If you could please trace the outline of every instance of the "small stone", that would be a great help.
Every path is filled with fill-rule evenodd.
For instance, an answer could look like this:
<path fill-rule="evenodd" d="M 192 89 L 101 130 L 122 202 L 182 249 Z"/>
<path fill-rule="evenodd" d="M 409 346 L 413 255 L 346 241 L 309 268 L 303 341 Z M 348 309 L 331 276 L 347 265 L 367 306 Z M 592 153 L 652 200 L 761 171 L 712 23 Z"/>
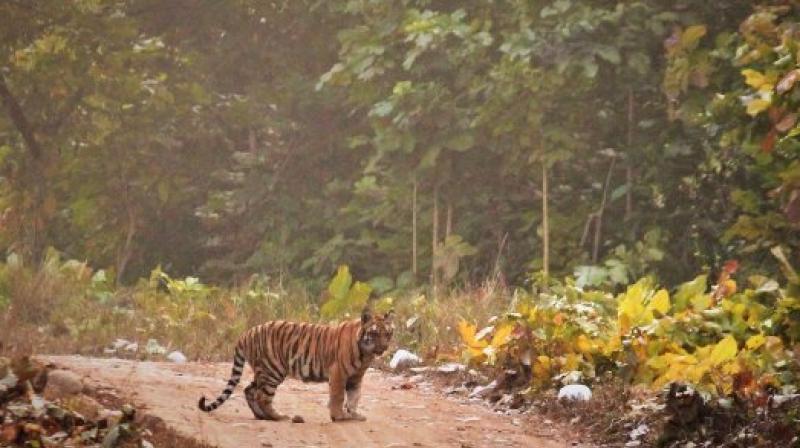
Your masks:
<path fill-rule="evenodd" d="M 183 364 L 187 362 L 187 359 L 185 355 L 179 351 L 172 351 L 174 352 L 170 352 L 167 356 L 167 359 L 172 362 L 180 364 Z"/>
<path fill-rule="evenodd" d="M 405 368 L 409 368 L 420 364 L 421 360 L 418 356 L 411 352 L 407 350 L 403 349 L 398 349 L 394 354 L 389 364 L 389 367 L 394 370 L 400 370 Z"/>
<path fill-rule="evenodd" d="M 303 417 L 299 415 L 296 415 L 291 419 L 292 423 L 303 423 L 305 422 Z"/>
<path fill-rule="evenodd" d="M 571 384 L 561 388 L 558 393 L 558 399 L 561 400 L 589 401 L 592 397 L 592 393 L 590 389 L 586 386 L 581 384 Z"/>
<path fill-rule="evenodd" d="M 466 371 L 466 366 L 462 364 L 458 363 L 450 362 L 452 363 L 447 363 L 440 366 L 435 370 L 439 373 L 449 374 Z"/>
<path fill-rule="evenodd" d="M 49 397 L 61 397 L 80 394 L 83 390 L 83 384 L 79 375 L 67 370 L 54 370 L 49 372 L 47 384 L 45 390 L 45 394 Z"/>

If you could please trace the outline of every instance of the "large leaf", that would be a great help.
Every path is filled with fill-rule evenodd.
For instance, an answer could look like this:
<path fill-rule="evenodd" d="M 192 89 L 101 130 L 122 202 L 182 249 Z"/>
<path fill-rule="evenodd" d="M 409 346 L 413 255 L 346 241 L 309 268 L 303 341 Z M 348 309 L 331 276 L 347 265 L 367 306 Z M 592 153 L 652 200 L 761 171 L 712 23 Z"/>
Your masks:
<path fill-rule="evenodd" d="M 341 265 L 338 269 L 336 274 L 329 284 L 328 291 L 333 298 L 337 299 L 341 299 L 345 297 L 350 289 L 352 282 L 352 277 L 349 271 L 349 267 L 345 265 Z"/>

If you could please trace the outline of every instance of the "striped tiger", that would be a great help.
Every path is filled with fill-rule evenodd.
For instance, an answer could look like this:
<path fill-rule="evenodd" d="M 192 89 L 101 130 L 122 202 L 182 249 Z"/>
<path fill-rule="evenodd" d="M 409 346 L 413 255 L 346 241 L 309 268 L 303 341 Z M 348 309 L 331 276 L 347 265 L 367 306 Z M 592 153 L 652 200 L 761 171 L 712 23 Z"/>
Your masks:
<path fill-rule="evenodd" d="M 254 380 L 245 389 L 246 400 L 256 419 L 271 420 L 283 420 L 289 417 L 275 411 L 272 404 L 278 386 L 288 377 L 308 382 L 329 382 L 329 414 L 333 421 L 350 420 L 366 420 L 364 416 L 357 412 L 363 375 L 373 359 L 383 354 L 387 348 L 393 334 L 392 312 L 381 315 L 376 315 L 365 309 L 360 319 L 343 322 L 337 325 L 328 325 L 279 321 L 271 321 L 249 329 L 240 337 L 235 349 L 233 367 L 228 384 L 216 400 L 208 405 L 204 396 L 199 399 L 199 408 L 207 413 L 216 409 L 228 399 L 240 381 L 246 360 L 254 370 Z"/>

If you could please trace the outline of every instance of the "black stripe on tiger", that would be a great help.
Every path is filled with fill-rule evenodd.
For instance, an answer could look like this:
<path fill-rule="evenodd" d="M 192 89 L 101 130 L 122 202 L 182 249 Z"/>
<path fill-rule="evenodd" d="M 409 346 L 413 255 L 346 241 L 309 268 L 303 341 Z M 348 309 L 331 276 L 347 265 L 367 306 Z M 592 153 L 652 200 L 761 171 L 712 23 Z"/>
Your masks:
<path fill-rule="evenodd" d="M 207 405 L 205 396 L 201 397 L 198 403 L 198 407 L 205 412 L 211 412 L 220 406 L 229 398 L 240 381 L 243 371 L 245 363 L 245 358 L 240 348 L 237 347 L 235 351 L 234 360 L 230 378 L 225 388 L 215 401 Z"/>

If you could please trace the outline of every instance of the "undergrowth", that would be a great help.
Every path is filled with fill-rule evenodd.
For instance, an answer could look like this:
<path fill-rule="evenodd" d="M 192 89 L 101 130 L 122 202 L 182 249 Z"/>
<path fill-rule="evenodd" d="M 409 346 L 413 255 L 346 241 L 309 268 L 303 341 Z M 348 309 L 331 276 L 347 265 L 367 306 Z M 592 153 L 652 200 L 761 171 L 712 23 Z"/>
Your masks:
<path fill-rule="evenodd" d="M 169 351 L 178 349 L 190 359 L 207 360 L 225 360 L 229 358 L 236 340 L 245 329 L 266 321 L 279 319 L 312 322 L 333 322 L 356 317 L 370 295 L 369 287 L 353 280 L 345 268 L 335 275 L 328 289 L 319 296 L 311 295 L 302 285 L 255 275 L 235 286 L 221 287 L 206 284 L 194 277 L 172 278 L 160 269 L 155 269 L 147 279 L 141 279 L 133 285 L 118 287 L 105 271 L 91 269 L 86 263 L 62 259 L 53 251 L 39 267 L 26 266 L 14 254 L 0 265 L 0 352 L 102 354 L 118 339 L 136 342 L 141 349 L 152 339 Z M 460 318 L 484 321 L 509 305 L 507 291 L 488 283 L 482 286 L 455 292 L 433 299 L 421 290 L 393 291 L 371 305 L 376 308 L 392 307 L 397 317 L 396 345 L 417 350 L 430 361 L 460 359 L 460 342 L 456 329 Z M 132 355 L 120 347 L 115 355 L 148 357 L 143 349 Z"/>

